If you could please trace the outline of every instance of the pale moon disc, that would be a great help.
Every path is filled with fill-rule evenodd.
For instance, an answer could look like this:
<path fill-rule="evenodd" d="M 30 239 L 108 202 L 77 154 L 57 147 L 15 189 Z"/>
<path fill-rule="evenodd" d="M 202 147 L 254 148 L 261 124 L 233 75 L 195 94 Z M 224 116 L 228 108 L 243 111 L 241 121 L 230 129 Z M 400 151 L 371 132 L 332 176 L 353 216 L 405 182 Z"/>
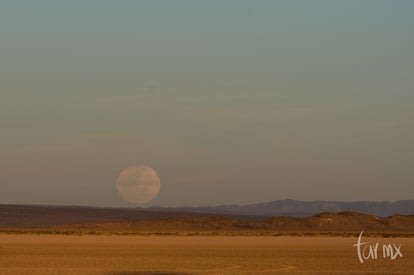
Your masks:
<path fill-rule="evenodd" d="M 119 193 L 125 200 L 131 203 L 138 204 L 146 203 L 150 201 L 156 197 L 160 190 L 160 179 L 156 172 L 152 168 L 148 166 L 132 166 L 123 170 L 120 174 L 117 180 L 116 186 Z"/>

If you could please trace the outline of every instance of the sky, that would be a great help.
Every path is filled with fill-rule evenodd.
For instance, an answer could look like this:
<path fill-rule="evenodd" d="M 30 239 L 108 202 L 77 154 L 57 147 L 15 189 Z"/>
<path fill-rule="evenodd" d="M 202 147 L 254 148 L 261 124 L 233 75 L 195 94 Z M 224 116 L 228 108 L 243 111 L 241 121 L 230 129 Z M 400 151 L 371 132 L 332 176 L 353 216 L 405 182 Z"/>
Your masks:
<path fill-rule="evenodd" d="M 247 1 L 241 0 L 179 1 L 126 1 L 93 0 L 49 1 L 12 0 L 0 2 L 0 204 L 44 204 L 131 207 L 116 191 L 116 181 L 121 170 L 132 165 L 150 165 L 161 178 L 161 193 L 148 205 L 183 206 L 256 203 L 287 198 L 301 200 L 393 200 L 413 199 L 414 189 L 414 76 L 414 1 L 349 0 L 345 1 Z"/>

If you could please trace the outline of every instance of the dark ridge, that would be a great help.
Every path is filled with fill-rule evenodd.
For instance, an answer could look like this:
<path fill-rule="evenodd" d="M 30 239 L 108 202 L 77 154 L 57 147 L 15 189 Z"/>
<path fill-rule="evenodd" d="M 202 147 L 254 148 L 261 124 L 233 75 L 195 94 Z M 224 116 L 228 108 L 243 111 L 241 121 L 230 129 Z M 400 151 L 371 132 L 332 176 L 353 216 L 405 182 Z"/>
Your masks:
<path fill-rule="evenodd" d="M 134 209 L 110 208 L 101 208 L 74 206 L 40 206 L 18 205 L 0 205 L 0 228 L 42 228 L 70 224 L 91 223 L 117 221 L 142 220 L 153 220 L 165 218 L 190 217 L 194 216 L 201 217 L 215 215 L 211 213 L 199 213 L 179 211 L 155 211 L 144 208 Z M 241 219 L 252 220 L 258 219 L 260 217 L 249 216 L 231 215 L 229 216 L 240 217 Z"/>
<path fill-rule="evenodd" d="M 211 207 L 152 207 L 148 210 L 163 211 L 181 211 L 199 213 L 207 213 L 227 215 L 231 214 L 236 215 L 267 216 L 280 216 L 303 217 L 309 216 L 324 212 L 333 212 L 335 213 L 347 211 L 356 212 L 385 217 L 397 214 L 407 215 L 414 214 L 414 200 L 404 200 L 393 202 L 360 201 L 352 202 L 328 201 L 300 201 L 288 199 L 286 200 L 278 200 L 269 202 L 244 205 L 223 205 Z"/>
<path fill-rule="evenodd" d="M 241 220 L 235 217 L 221 216 L 200 216 L 168 218 L 153 220 L 120 221 L 92 224 L 83 224 L 67 225 L 55 228 L 57 230 L 72 230 L 72 232 L 110 232 L 121 232 L 130 234 L 139 233 L 170 233 L 175 234 L 189 232 L 220 232 L 220 231 L 237 233 L 238 232 L 272 232 L 285 231 L 308 232 L 360 232 L 361 230 L 373 232 L 402 232 L 414 234 L 414 215 L 408 215 L 406 216 L 398 215 L 385 218 L 381 218 L 376 216 L 352 212 L 342 212 L 340 213 L 323 213 L 308 217 L 275 217 L 263 218 L 260 220 Z"/>
<path fill-rule="evenodd" d="M 0 227 L 7 228 L 41 228 L 71 224 L 80 224 L 122 221 L 157 220 L 162 219 L 192 217 L 196 218 L 222 216 L 238 219 L 242 222 L 260 221 L 267 217 L 292 217 L 300 218 L 307 217 L 311 220 L 326 219 L 320 222 L 328 221 L 333 213 L 340 213 L 334 217 L 345 223 L 346 219 L 359 220 L 361 224 L 364 221 L 368 227 L 371 221 L 387 223 L 392 221 L 401 223 L 406 222 L 405 216 L 414 214 L 414 200 L 391 202 L 341 202 L 315 201 L 307 202 L 291 200 L 281 200 L 264 203 L 245 205 L 227 205 L 211 207 L 178 207 L 124 208 L 105 208 L 74 206 L 64 206 L 0 205 Z M 392 220 L 383 219 L 392 215 Z M 297 220 L 291 218 L 290 223 Z M 305 223 L 304 226 L 313 227 Z"/>

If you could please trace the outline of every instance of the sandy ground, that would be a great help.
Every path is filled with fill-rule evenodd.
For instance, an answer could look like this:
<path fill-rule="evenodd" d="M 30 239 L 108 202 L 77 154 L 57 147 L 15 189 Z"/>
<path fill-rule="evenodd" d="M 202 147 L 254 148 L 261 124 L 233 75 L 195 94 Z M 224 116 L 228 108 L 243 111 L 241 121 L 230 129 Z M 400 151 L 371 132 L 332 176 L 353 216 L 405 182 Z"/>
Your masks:
<path fill-rule="evenodd" d="M 371 274 L 413 274 L 414 266 L 414 238 L 363 238 L 362 241 L 371 244 L 379 243 L 378 258 L 366 260 L 363 264 L 359 262 L 355 245 L 357 237 L 242 237 L 238 236 L 226 237 L 184 237 L 136 236 L 132 237 L 110 236 L 70 236 L 48 235 L 0 235 L 0 274 L 101 274 L 112 275 L 153 274 L 159 275 L 176 274 Z M 394 260 L 382 257 L 382 244 L 402 245 L 400 249 L 403 257 L 399 256 Z"/>

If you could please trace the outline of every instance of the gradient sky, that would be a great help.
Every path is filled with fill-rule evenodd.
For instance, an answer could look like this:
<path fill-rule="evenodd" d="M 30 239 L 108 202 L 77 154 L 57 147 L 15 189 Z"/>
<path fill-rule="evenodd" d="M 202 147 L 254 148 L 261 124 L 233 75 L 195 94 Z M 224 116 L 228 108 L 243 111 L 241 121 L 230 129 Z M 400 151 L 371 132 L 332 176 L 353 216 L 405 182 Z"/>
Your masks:
<path fill-rule="evenodd" d="M 414 1 L 289 1 L 189 1 L 114 1 L 100 0 L 42 1 L 10 1 L 0 2 L 0 203 L 60 204 L 102 206 L 129 206 L 116 192 L 116 179 L 121 170 L 131 165 L 147 164 L 154 168 L 161 178 L 161 193 L 149 206 L 240 204 L 289 198 L 304 200 L 390 200 L 413 199 L 414 189 Z"/>

